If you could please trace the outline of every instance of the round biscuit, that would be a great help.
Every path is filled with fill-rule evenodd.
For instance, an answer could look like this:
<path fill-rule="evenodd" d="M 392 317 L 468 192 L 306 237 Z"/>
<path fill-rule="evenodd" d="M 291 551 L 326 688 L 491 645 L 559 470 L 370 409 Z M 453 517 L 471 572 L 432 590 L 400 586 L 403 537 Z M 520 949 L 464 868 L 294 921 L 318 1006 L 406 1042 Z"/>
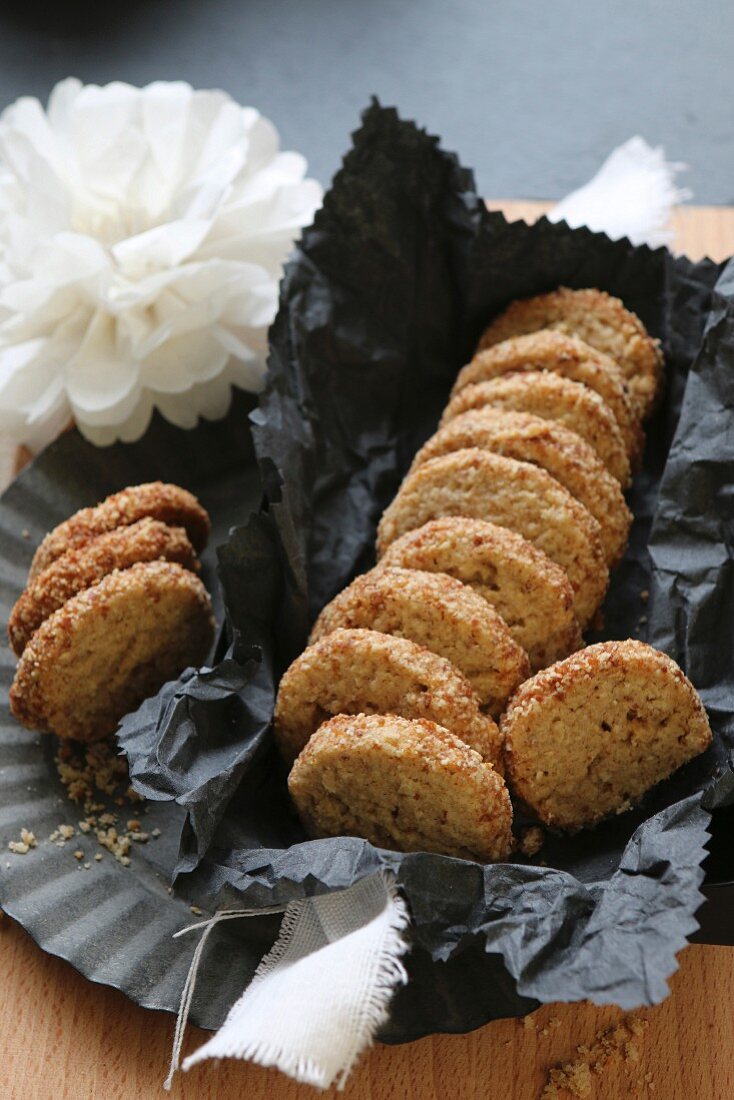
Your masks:
<path fill-rule="evenodd" d="M 501 770 L 502 762 L 498 729 L 492 718 L 480 711 L 478 698 L 467 679 L 446 659 L 411 641 L 371 630 L 338 628 L 307 648 L 292 664 L 281 679 L 274 713 L 274 736 L 284 759 L 290 762 L 295 758 L 321 723 L 334 714 L 389 713 L 408 718 L 425 718 L 445 727 Z"/>
<path fill-rule="evenodd" d="M 547 420 L 528 413 L 511 412 L 489 406 L 484 406 L 455 417 L 429 439 L 415 457 L 413 468 L 430 459 L 460 449 L 475 447 L 542 467 L 586 507 L 599 524 L 607 563 L 610 567 L 618 563 L 624 554 L 633 517 L 627 505 L 619 484 L 585 440 L 557 421 Z"/>
<path fill-rule="evenodd" d="M 532 465 L 475 448 L 467 448 L 430 460 L 420 465 L 407 476 L 394 500 L 383 515 L 378 528 L 378 557 L 382 555 L 391 543 L 406 532 L 442 516 L 462 516 L 489 521 L 516 531 L 562 567 L 568 576 L 574 592 L 574 608 L 582 629 L 589 623 L 603 600 L 608 583 L 608 572 L 598 524 L 585 507 L 544 470 Z"/>
<path fill-rule="evenodd" d="M 624 376 L 614 360 L 576 337 L 551 329 L 544 330 L 511 338 L 477 353 L 469 364 L 462 369 L 452 390 L 451 398 L 467 385 L 500 377 L 510 373 L 540 371 L 550 371 L 585 385 L 599 395 L 611 411 L 619 427 L 630 460 L 634 461 L 641 453 L 644 446 L 644 434 L 632 403 Z"/>
<path fill-rule="evenodd" d="M 501 722 L 508 779 L 514 792 L 544 825 L 573 832 L 633 806 L 644 793 L 709 746 L 712 736 L 706 712 L 692 684 L 670 657 L 637 640 L 595 644 L 540 672 L 520 687 Z"/>
<path fill-rule="evenodd" d="M 578 649 L 583 643 L 573 607 L 573 590 L 564 570 L 544 553 L 514 531 L 485 521 L 458 516 L 452 516 L 434 520 L 406 533 L 389 545 L 377 568 L 394 567 L 444 573 L 457 578 L 497 609 L 515 639 L 528 654 L 534 672 Z"/>
<path fill-rule="evenodd" d="M 631 466 L 619 428 L 610 410 L 599 396 L 584 385 L 550 372 L 513 373 L 490 381 L 471 384 L 460 390 L 447 406 L 441 421 L 441 427 L 467 411 L 488 407 L 502 408 L 506 411 L 525 412 L 545 419 L 559 422 L 583 438 L 599 456 L 608 470 L 625 489 L 631 482 Z"/>
<path fill-rule="evenodd" d="M 338 716 L 320 725 L 298 757 L 288 777 L 288 788 L 308 833 L 315 838 L 348 835 L 361 837 L 380 847 L 404 852 L 431 851 L 459 858 L 486 862 L 506 859 L 512 851 L 512 809 L 507 788 L 498 773 L 452 733 L 430 721 L 378 715 Z"/>
<path fill-rule="evenodd" d="M 103 577 L 101 581 L 70 598 L 37 629 L 20 657 L 10 695 L 11 711 L 24 725 L 81 741 L 95 741 L 112 733 L 121 718 L 189 666 L 203 662 L 212 640 L 214 625 L 209 597 L 200 579 L 177 563 L 156 561 L 139 563 Z"/>
<path fill-rule="evenodd" d="M 32 580 L 54 560 L 69 550 L 78 548 L 97 536 L 118 527 L 129 525 L 147 516 L 171 526 L 183 527 L 196 551 L 200 551 L 206 544 L 210 529 L 209 516 L 193 494 L 178 486 L 160 482 L 151 482 L 127 488 L 108 497 L 95 507 L 82 509 L 48 533 L 37 549 L 31 564 L 29 579 Z"/>
<path fill-rule="evenodd" d="M 485 330 L 480 340 L 478 350 L 492 346 L 512 337 L 550 328 L 576 336 L 617 362 L 627 382 L 634 407 L 640 420 L 653 409 L 662 378 L 663 359 L 659 341 L 650 337 L 639 318 L 625 307 L 620 299 L 594 288 L 577 289 L 560 288 L 549 293 L 511 303 L 504 312 L 494 319 Z"/>
<path fill-rule="evenodd" d="M 78 549 L 68 551 L 57 558 L 31 582 L 13 607 L 8 624 L 8 635 L 14 652 L 19 656 L 38 627 L 70 598 L 117 569 L 125 569 L 140 561 L 164 560 L 177 562 L 189 570 L 198 571 L 198 563 L 195 552 L 183 528 L 171 527 L 149 517 L 128 526 L 118 528 L 92 539 Z"/>
<path fill-rule="evenodd" d="M 515 640 L 498 612 L 469 587 L 449 575 L 398 568 L 378 568 L 357 578 L 325 607 L 316 621 L 310 639 L 311 644 L 337 628 L 366 628 L 409 639 L 449 660 L 470 682 L 483 706 L 496 718 L 502 711 L 509 697 L 531 672 L 527 655 Z"/>

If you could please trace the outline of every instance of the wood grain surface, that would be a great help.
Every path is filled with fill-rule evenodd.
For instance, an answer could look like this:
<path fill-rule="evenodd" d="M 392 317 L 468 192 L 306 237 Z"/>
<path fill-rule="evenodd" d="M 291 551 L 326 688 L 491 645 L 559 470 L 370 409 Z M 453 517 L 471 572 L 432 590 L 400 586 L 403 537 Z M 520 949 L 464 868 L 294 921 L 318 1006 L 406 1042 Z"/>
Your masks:
<path fill-rule="evenodd" d="M 616 1048 L 602 1058 L 577 1052 L 578 1046 L 591 1046 L 600 1033 L 624 1017 L 620 1010 L 582 1005 L 546 1005 L 524 1021 L 500 1021 L 464 1036 L 435 1036 L 401 1047 L 376 1047 L 363 1057 L 342 1096 L 357 1100 L 540 1100 L 550 1069 L 563 1063 L 581 1062 L 579 1081 L 584 1081 L 583 1063 L 594 1061 L 598 1069 L 587 1078 L 588 1091 L 559 1091 L 558 1097 L 584 1096 L 592 1100 L 627 1100 L 638 1096 L 663 1100 L 734 1100 L 734 949 L 690 945 L 681 955 L 670 996 L 661 1006 L 635 1014 L 647 1025 L 634 1049 Z M 139 1009 L 118 992 L 86 982 L 67 964 L 43 954 L 17 924 L 0 915 L 0 1100 L 143 1100 L 164 1095 L 161 1085 L 166 1073 L 173 1028 L 172 1016 Z M 209 1063 L 178 1077 L 171 1095 L 182 1100 L 294 1100 L 317 1094 L 272 1071 L 238 1063 Z M 718 259 L 734 253 L 734 209 L 689 207 L 675 212 L 675 248 L 695 258 L 705 255 Z M 495 202 L 489 205 L 504 208 L 513 217 L 534 218 L 546 208 L 541 203 Z M 7 482 L 19 459 L 7 441 L 0 440 L 0 483 Z M 186 1050 L 195 1049 L 205 1034 L 191 1028 Z"/>

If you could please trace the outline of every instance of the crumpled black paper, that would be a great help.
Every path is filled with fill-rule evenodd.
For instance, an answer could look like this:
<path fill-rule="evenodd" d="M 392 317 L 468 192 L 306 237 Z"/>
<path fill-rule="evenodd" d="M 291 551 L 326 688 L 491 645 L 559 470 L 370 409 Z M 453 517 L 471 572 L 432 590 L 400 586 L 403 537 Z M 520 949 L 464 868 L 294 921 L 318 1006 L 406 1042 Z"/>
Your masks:
<path fill-rule="evenodd" d="M 678 951 L 695 928 L 709 815 L 700 794 L 725 767 L 732 749 L 732 639 L 721 637 L 734 606 L 729 570 L 731 559 L 729 410 L 734 402 L 734 373 L 720 348 L 733 295 L 726 274 L 718 284 L 704 349 L 690 380 L 723 264 L 699 263 L 543 220 L 530 227 L 488 212 L 474 190 L 473 178 L 434 138 L 375 104 L 367 111 L 352 148 L 286 273 L 271 339 L 270 371 L 252 428 L 270 513 L 236 532 L 219 556 L 235 647 L 246 643 L 255 678 L 274 683 L 306 642 L 308 627 L 325 602 L 374 561 L 375 528 L 417 449 L 434 429 L 458 370 L 468 358 L 484 323 L 510 300 L 562 286 L 597 286 L 621 297 L 664 343 L 667 383 L 664 400 L 650 425 L 644 465 L 629 496 L 635 519 L 628 555 L 612 581 L 602 637 L 647 637 L 676 658 L 704 691 L 716 734 L 716 747 L 650 793 L 638 809 L 572 838 L 549 838 L 536 863 L 485 866 L 428 853 L 401 855 L 353 838 L 307 841 L 288 801 L 283 768 L 261 724 L 229 742 L 213 770 L 207 721 L 187 702 L 179 711 L 165 694 L 125 722 L 121 738 L 134 776 L 145 775 L 144 793 L 177 798 L 190 808 L 181 861 L 187 892 L 211 904 L 270 905 L 313 893 L 343 888 L 381 866 L 394 869 L 412 914 L 411 983 L 397 994 L 383 1037 L 394 1042 L 436 1030 L 466 1030 L 496 1016 L 521 1014 L 539 1001 L 583 999 L 629 1007 L 661 1001 Z M 710 809 L 733 800 L 725 775 L 707 797 Z M 248 699 L 252 689 L 232 668 L 225 677 L 231 691 Z"/>

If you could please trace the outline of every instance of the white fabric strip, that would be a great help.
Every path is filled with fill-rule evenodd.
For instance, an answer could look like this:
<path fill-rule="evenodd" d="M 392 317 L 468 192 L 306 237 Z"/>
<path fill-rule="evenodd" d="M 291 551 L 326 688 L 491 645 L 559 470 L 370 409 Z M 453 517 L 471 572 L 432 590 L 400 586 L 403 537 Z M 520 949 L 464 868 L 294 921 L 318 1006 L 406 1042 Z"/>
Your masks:
<path fill-rule="evenodd" d="M 691 191 L 677 187 L 676 176 L 687 166 L 666 161 L 662 147 L 653 148 L 637 135 L 614 150 L 591 180 L 559 202 L 548 215 L 551 221 L 565 221 L 572 227 L 586 226 L 592 230 L 604 232 L 613 239 L 628 237 L 633 244 L 648 244 L 653 247 L 669 243 L 673 237 L 669 222 L 674 205 L 692 198 Z"/>
<path fill-rule="evenodd" d="M 205 1059 L 229 1057 L 252 1060 L 264 1066 L 274 1066 L 301 1082 L 327 1089 L 334 1081 L 341 1089 L 361 1052 L 371 1043 L 379 1026 L 387 1018 L 390 1001 L 397 986 L 408 981 L 401 959 L 408 947 L 402 933 L 409 923 L 408 911 L 395 886 L 393 876 L 380 873 L 363 880 L 349 889 L 291 903 L 286 910 L 277 942 L 262 962 L 248 987 L 233 1006 L 220 1030 L 182 1064 L 184 1070 Z M 205 938 L 218 920 L 236 918 L 237 911 L 218 914 L 208 923 L 196 953 L 184 992 L 167 1088 L 177 1067 L 185 1019 Z"/>

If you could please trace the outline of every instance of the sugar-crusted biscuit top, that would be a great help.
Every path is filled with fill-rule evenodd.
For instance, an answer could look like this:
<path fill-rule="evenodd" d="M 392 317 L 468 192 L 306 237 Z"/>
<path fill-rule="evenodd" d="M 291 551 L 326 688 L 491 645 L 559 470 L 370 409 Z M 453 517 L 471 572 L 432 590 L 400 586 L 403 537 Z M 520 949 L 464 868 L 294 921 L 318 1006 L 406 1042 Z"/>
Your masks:
<path fill-rule="evenodd" d="M 557 421 L 543 419 L 532 414 L 486 406 L 464 413 L 451 420 L 427 441 L 414 460 L 413 469 L 429 459 L 464 448 L 476 447 L 539 466 L 550 474 L 586 507 L 599 524 L 607 562 L 611 566 L 617 563 L 624 554 L 632 518 L 619 484 L 607 470 L 595 451 L 578 435 Z"/>
<path fill-rule="evenodd" d="M 127 488 L 110 496 L 97 506 L 81 510 L 49 532 L 35 552 L 28 579 L 32 580 L 54 560 L 69 550 L 78 548 L 97 536 L 115 528 L 128 525 L 146 517 L 152 518 L 169 525 L 183 527 L 195 549 L 199 551 L 205 546 L 210 530 L 210 521 L 207 513 L 192 493 L 178 486 L 160 482 L 151 482 Z"/>
<path fill-rule="evenodd" d="M 509 697 L 530 672 L 527 654 L 515 640 L 498 612 L 468 586 L 448 575 L 400 568 L 381 568 L 358 577 L 326 606 L 315 623 L 310 639 L 311 644 L 337 628 L 367 628 L 409 639 L 450 660 L 469 680 L 483 705 L 497 718 Z"/>
<path fill-rule="evenodd" d="M 449 574 L 469 586 L 498 610 L 514 637 L 527 652 L 533 669 L 537 670 L 565 656 L 582 645 L 581 633 L 574 612 L 573 590 L 565 572 L 543 552 L 513 530 L 480 520 L 457 516 L 433 520 L 416 529 L 407 532 L 389 545 L 378 567 L 398 567 Z"/>
<path fill-rule="evenodd" d="M 624 306 L 620 299 L 594 288 L 577 289 L 561 288 L 549 293 L 513 302 L 487 326 L 480 340 L 478 350 L 493 346 L 509 338 L 549 328 L 574 335 L 617 362 L 627 382 L 633 403 L 640 418 L 649 414 L 654 405 L 662 377 L 663 359 L 659 341 L 650 337 L 638 317 Z"/>
<path fill-rule="evenodd" d="M 582 437 L 597 453 L 609 471 L 623 487 L 628 487 L 631 479 L 631 465 L 620 430 L 609 408 L 599 396 L 582 384 L 549 372 L 531 372 L 505 375 L 490 381 L 474 383 L 461 389 L 446 407 L 441 423 L 442 427 L 457 416 L 470 410 L 489 406 L 513 411 L 530 413 L 545 419 L 559 422 Z"/>
<path fill-rule="evenodd" d="M 124 569 L 140 561 L 164 560 L 177 562 L 190 570 L 199 570 L 196 555 L 183 528 L 169 526 L 149 517 L 127 526 L 116 528 L 92 539 L 77 549 L 68 551 L 53 561 L 31 581 L 13 608 L 8 625 L 8 634 L 15 653 L 20 655 L 31 636 L 44 620 L 57 610 L 70 598 L 117 569 Z"/>
<path fill-rule="evenodd" d="M 585 385 L 599 395 L 609 408 L 618 424 L 629 456 L 632 460 L 640 453 L 644 444 L 644 436 L 623 374 L 614 360 L 578 338 L 552 329 L 545 329 L 525 335 L 516 336 L 478 352 L 460 372 L 451 394 L 451 398 L 467 385 L 500 377 L 510 373 L 534 371 L 550 371 Z"/>
<path fill-rule="evenodd" d="M 363 837 L 378 846 L 403 851 L 432 851 L 459 858 L 483 861 L 507 859 L 512 849 L 512 810 L 506 786 L 494 769 L 452 733 L 428 720 L 362 714 L 354 716 L 340 715 L 320 725 L 298 757 L 288 777 L 289 790 L 310 835 L 318 837 L 352 835 Z"/>
<path fill-rule="evenodd" d="M 649 789 L 709 746 L 712 736 L 706 712 L 691 682 L 668 656 L 637 640 L 595 644 L 540 672 L 517 690 L 502 721 L 507 773 L 512 789 L 542 822 L 552 827 L 573 831 L 630 808 Z"/>
<path fill-rule="evenodd" d="M 406 718 L 425 718 L 443 726 L 498 767 L 502 768 L 498 729 L 493 720 L 480 711 L 478 698 L 467 679 L 446 659 L 411 641 L 371 630 L 338 628 L 309 647 L 294 661 L 281 679 L 274 713 L 274 734 L 281 753 L 287 761 L 292 761 L 321 723 L 331 715 L 365 713 L 396 714 Z"/>
<path fill-rule="evenodd" d="M 588 624 L 603 600 L 608 582 L 608 572 L 598 524 L 585 507 L 544 470 L 532 465 L 470 447 L 422 463 L 407 476 L 394 500 L 385 512 L 378 528 L 378 555 L 382 555 L 390 544 L 406 532 L 432 520 L 447 516 L 461 516 L 485 520 L 514 530 L 545 553 L 565 570 L 573 588 L 576 614 L 582 627 Z"/>

